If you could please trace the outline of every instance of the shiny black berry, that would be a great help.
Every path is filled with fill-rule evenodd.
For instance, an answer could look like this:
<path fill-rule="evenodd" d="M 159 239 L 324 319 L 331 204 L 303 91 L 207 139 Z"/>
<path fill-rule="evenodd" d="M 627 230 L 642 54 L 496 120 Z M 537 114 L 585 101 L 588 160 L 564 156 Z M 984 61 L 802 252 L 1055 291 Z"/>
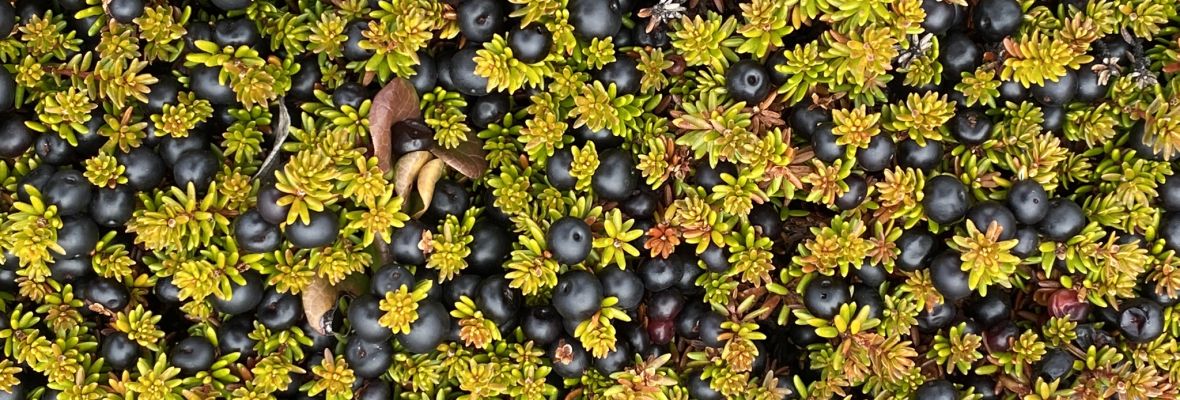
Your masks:
<path fill-rule="evenodd" d="M 178 187 L 185 188 L 191 183 L 198 193 L 204 193 L 212 182 L 215 174 L 220 169 L 221 165 L 216 156 L 211 151 L 203 150 L 194 150 L 182 154 L 176 161 L 173 166 L 173 178 L 174 182 Z"/>
<path fill-rule="evenodd" d="M 948 224 L 959 220 L 966 214 L 969 205 L 966 186 L 956 177 L 949 175 L 939 175 L 927 180 L 924 190 L 923 207 L 924 212 L 929 219 L 940 224 Z"/>
<path fill-rule="evenodd" d="M 590 272 L 579 270 L 573 270 L 559 276 L 557 285 L 554 290 L 552 303 L 557 312 L 569 321 L 583 321 L 599 310 L 604 294 L 603 288 L 599 280 Z"/>
<path fill-rule="evenodd" d="M 839 311 L 840 307 L 851 300 L 851 295 L 849 287 L 845 281 L 837 277 L 819 276 L 808 283 L 803 294 L 803 304 L 813 316 L 826 319 L 834 317 Z"/>
<path fill-rule="evenodd" d="M 420 303 L 418 310 L 419 317 L 411 325 L 409 333 L 395 335 L 397 340 L 407 351 L 416 354 L 422 354 L 431 352 L 449 335 L 451 328 L 451 320 L 446 308 L 436 300 L 427 300 Z"/>
<path fill-rule="evenodd" d="M 552 306 L 541 306 L 532 308 L 524 315 L 521 325 L 522 331 L 527 338 L 542 346 L 555 342 L 562 335 L 562 318 Z"/>
<path fill-rule="evenodd" d="M 987 295 L 970 300 L 964 310 L 968 316 L 985 328 L 989 328 L 1010 318 L 1011 306 L 1010 295 L 1004 291 L 996 290 L 989 290 Z"/>
<path fill-rule="evenodd" d="M 499 124 L 503 123 L 503 118 L 507 115 L 511 108 L 508 96 L 501 93 L 493 93 L 477 98 L 471 102 L 468 118 L 469 123 L 475 127 L 484 128 L 491 124 Z"/>
<path fill-rule="evenodd" d="M 242 273 L 243 283 L 232 282 L 230 286 L 231 290 L 227 298 L 222 298 L 215 295 L 210 297 L 215 309 L 220 312 L 225 314 L 232 315 L 242 314 L 255 309 L 262 299 L 264 291 L 264 285 L 262 276 L 256 272 L 251 270 Z"/>
<path fill-rule="evenodd" d="M 1077 90 L 1074 99 L 1076 101 L 1090 103 L 1106 98 L 1109 85 L 1109 81 L 1103 83 L 1100 78 L 1100 74 L 1095 72 L 1093 68 L 1098 64 L 1092 63 L 1081 66 L 1077 72 Z"/>
<path fill-rule="evenodd" d="M 615 61 L 605 65 L 603 68 L 596 73 L 595 78 L 599 81 L 603 83 L 604 87 L 609 87 L 612 83 L 616 88 L 616 92 L 619 96 L 630 94 L 634 94 L 638 92 L 640 88 L 640 82 L 642 75 L 638 68 L 638 63 L 631 56 L 620 55 Z"/>
<path fill-rule="evenodd" d="M 956 5 L 938 0 L 923 0 L 921 6 L 925 13 L 925 17 L 921 25 L 926 32 L 938 35 L 944 34 L 951 29 L 955 22 L 956 14 L 961 12 Z"/>
<path fill-rule="evenodd" d="M 25 153 L 34 143 L 39 134 L 28 128 L 25 124 L 26 118 L 18 114 L 10 114 L 0 115 L 0 158 L 15 158 Z M 57 136 L 51 134 L 47 136 Z"/>
<path fill-rule="evenodd" d="M 858 149 L 856 153 L 856 164 L 862 169 L 869 172 L 878 172 L 887 168 L 892 164 L 896 149 L 896 145 L 891 135 L 883 134 L 878 134 L 871 139 L 867 148 Z"/>
<path fill-rule="evenodd" d="M 285 293 L 281 293 L 269 288 L 263 296 L 256 309 L 255 314 L 256 320 L 273 331 L 279 331 L 284 330 L 293 326 L 303 317 L 304 311 L 300 297 L 295 295 Z"/>
<path fill-rule="evenodd" d="M 553 371 L 563 378 L 580 378 L 585 370 L 589 367 L 591 357 L 582 346 L 579 340 L 566 338 L 561 338 L 555 343 L 550 351 L 550 355 L 552 358 Z"/>
<path fill-rule="evenodd" d="M 726 72 L 725 79 L 725 84 L 728 95 L 735 100 L 746 102 L 749 106 L 759 103 L 770 93 L 771 85 L 770 77 L 764 66 L 755 60 L 745 59 L 732 64 Z"/>
<path fill-rule="evenodd" d="M 126 24 L 132 23 L 134 19 L 143 15 L 145 8 L 144 0 L 111 0 L 106 7 L 111 18 L 121 23 Z"/>
<path fill-rule="evenodd" d="M 671 287 L 676 284 L 679 280 L 683 271 L 680 267 L 681 263 L 679 254 L 674 254 L 667 258 L 651 258 L 644 261 L 639 267 L 638 273 L 647 290 L 654 292 L 663 290 Z"/>
<path fill-rule="evenodd" d="M 368 379 L 376 378 L 385 373 L 392 363 L 393 348 L 388 341 L 370 342 L 364 340 L 357 336 L 351 336 L 345 346 L 344 353 L 344 359 L 357 377 Z M 426 301 L 419 307 L 419 320 L 422 319 L 423 306 L 430 307 Z"/>
<path fill-rule="evenodd" d="M 369 22 L 361 20 L 351 22 L 347 27 L 345 32 L 347 36 L 347 40 L 343 43 L 342 49 L 342 53 L 347 60 L 352 61 L 361 61 L 368 60 L 374 54 L 373 50 L 360 47 L 359 42 L 364 39 L 363 32 L 367 29 Z"/>
<path fill-rule="evenodd" d="M 800 134 L 804 137 L 811 137 L 819 126 L 823 123 L 831 121 L 831 116 L 824 109 L 805 103 L 801 103 L 792 109 L 789 120 L 790 127 L 796 132 Z"/>
<path fill-rule="evenodd" d="M 992 133 L 993 122 L 981 111 L 973 109 L 959 111 L 953 119 L 951 123 L 951 132 L 954 138 L 961 143 L 973 146 L 982 144 L 991 137 Z"/>
<path fill-rule="evenodd" d="M 240 250 L 246 253 L 268 253 L 277 250 L 283 239 L 282 235 L 278 227 L 265 220 L 256 210 L 251 209 L 237 218 L 234 225 L 234 237 Z"/>
<path fill-rule="evenodd" d="M 1018 241 L 1016 246 L 1011 249 L 1011 253 L 1017 257 L 1026 258 L 1039 253 L 1040 236 L 1038 230 L 1033 226 L 1022 226 L 1016 230 L 1016 235 L 1015 237 Z"/>
<path fill-rule="evenodd" d="M 164 137 L 161 141 L 157 149 L 158 155 L 167 165 L 171 166 L 175 165 L 180 156 L 191 151 L 210 151 L 210 142 L 207 134 L 196 132 L 191 132 L 188 136 L 180 138 L 176 138 L 169 136 Z"/>
<path fill-rule="evenodd" d="M 517 312 L 523 302 L 523 296 L 519 290 L 510 286 L 509 281 L 500 275 L 493 275 L 484 279 L 479 286 L 474 301 L 485 317 L 491 320 L 501 327 L 509 326 L 516 320 Z"/>
<path fill-rule="evenodd" d="M 1072 101 L 1077 91 L 1077 75 L 1072 71 L 1067 70 L 1066 74 L 1054 80 L 1046 80 L 1042 85 L 1033 85 L 1030 90 L 1032 97 L 1041 104 L 1047 106 L 1062 106 Z"/>
<path fill-rule="evenodd" d="M 359 109 L 364 101 L 370 97 L 367 89 L 358 83 L 354 82 L 347 82 L 335 89 L 332 93 L 332 103 L 337 107 L 349 106 L 354 109 Z"/>
<path fill-rule="evenodd" d="M 966 217 L 968 221 L 972 222 L 980 232 L 986 232 L 992 224 L 998 224 L 1000 231 L 1000 240 L 1008 240 L 1014 238 L 1016 234 L 1017 221 L 1013 213 L 1007 207 L 1000 203 L 995 201 L 986 201 L 978 204 L 971 208 Z"/>
<path fill-rule="evenodd" d="M 137 343 L 129 338 L 128 335 L 122 332 L 115 332 L 104 338 L 101 348 L 101 353 L 106 365 L 109 365 L 112 369 L 121 371 L 134 367 L 139 357 L 140 347 Z"/>
<path fill-rule="evenodd" d="M 1081 207 L 1074 202 L 1070 200 L 1062 198 L 1056 198 L 1049 201 L 1048 210 L 1045 216 L 1037 225 L 1040 232 L 1047 239 L 1051 241 L 1065 241 L 1077 234 L 1086 226 L 1086 218 Z"/>
<path fill-rule="evenodd" d="M 615 35 L 622 26 L 622 14 L 617 0 L 572 0 L 568 6 L 569 14 L 569 20 L 574 29 L 575 35 L 585 39 L 599 38 L 600 39 Z"/>
<path fill-rule="evenodd" d="M 947 250 L 934 257 L 930 264 L 931 278 L 934 286 L 943 296 L 947 301 L 954 302 L 967 297 L 973 292 L 968 283 L 968 274 L 962 270 L 962 263 L 960 254 L 952 250 Z"/>
<path fill-rule="evenodd" d="M 80 171 L 68 170 L 63 170 L 56 173 L 50 178 L 43 194 L 47 203 L 57 206 L 59 215 L 66 216 L 77 214 L 87 209 L 92 198 L 93 187 Z"/>
<path fill-rule="evenodd" d="M 549 55 L 553 42 L 553 37 L 542 24 L 531 24 L 530 26 L 512 31 L 508 37 L 508 44 L 514 56 L 517 60 L 527 64 L 537 63 L 543 60 Z"/>
<path fill-rule="evenodd" d="M 335 213 L 324 211 L 312 211 L 309 220 L 305 222 L 302 218 L 298 218 L 292 223 L 286 227 L 286 238 L 293 245 L 300 248 L 315 248 L 330 245 L 336 241 L 339 230 L 339 222 Z"/>
<path fill-rule="evenodd" d="M 186 375 L 192 375 L 202 371 L 206 371 L 215 361 L 217 350 L 207 338 L 199 336 L 191 336 L 182 340 L 173 347 L 169 353 L 168 361 L 174 366 L 180 368 L 181 372 Z"/>
<path fill-rule="evenodd" d="M 1023 12 L 1019 4 L 1014 0 L 982 0 L 975 5 L 973 14 L 975 33 L 984 40 L 990 42 L 997 42 L 1017 32 L 1023 20 Z"/>
<path fill-rule="evenodd" d="M 449 76 L 457 91 L 465 95 L 472 96 L 482 96 L 487 94 L 488 79 L 475 73 L 476 63 L 474 59 L 476 55 L 476 49 L 472 47 L 468 47 L 455 53 L 451 58 Z"/>
<path fill-rule="evenodd" d="M 842 210 L 852 210 L 859 206 L 865 199 L 867 195 L 868 185 L 867 180 L 861 175 L 853 174 L 844 179 L 844 183 L 847 185 L 848 189 L 835 199 L 835 205 Z"/>
<path fill-rule="evenodd" d="M 708 380 L 704 379 L 699 371 L 688 376 L 686 385 L 687 387 L 688 393 L 693 399 L 702 400 L 720 400 L 725 398 L 722 393 L 712 388 Z"/>
<path fill-rule="evenodd" d="M 954 32 L 949 34 L 940 41 L 939 60 L 943 67 L 943 76 L 952 81 L 958 81 L 962 72 L 973 72 L 982 61 L 983 53 L 978 45 L 969 37 L 962 33 Z"/>
<path fill-rule="evenodd" d="M 1048 195 L 1043 186 L 1039 183 L 1033 180 L 1023 180 L 1014 182 L 1007 195 L 1007 204 L 1017 221 L 1023 224 L 1035 224 L 1041 221 L 1047 214 L 1049 210 L 1049 202 Z"/>
<path fill-rule="evenodd" d="M 626 310 L 631 310 L 638 306 L 642 300 L 645 292 L 645 287 L 641 278 L 631 269 L 624 270 L 614 266 L 609 266 L 598 272 L 598 278 L 601 284 L 604 297 L 614 297 L 618 300 L 617 307 Z"/>
<path fill-rule="evenodd" d="M 380 298 L 367 294 L 356 298 L 349 305 L 347 315 L 347 319 L 351 325 L 354 334 L 367 341 L 374 342 L 384 341 L 390 338 L 394 333 L 388 328 L 379 324 L 378 320 L 384 315 L 384 311 L 379 309 Z"/>
<path fill-rule="evenodd" d="M 10 2 L 0 2 L 0 39 L 8 38 L 13 31 L 16 24 L 16 10 Z"/>
<path fill-rule="evenodd" d="M 837 138 L 832 131 L 832 123 L 820 123 L 811 136 L 811 141 L 814 153 L 818 159 L 827 163 L 831 163 L 845 155 L 845 145 L 837 144 Z"/>
<path fill-rule="evenodd" d="M 1049 382 L 1068 377 L 1072 372 L 1077 358 L 1067 351 L 1057 348 L 1048 350 L 1036 365 L 1036 370 L 1037 376 L 1044 379 L 1044 381 Z"/>
<path fill-rule="evenodd" d="M 99 238 L 100 234 L 98 226 L 89 218 L 85 215 L 62 218 L 62 225 L 57 234 L 57 243 L 61 248 L 62 252 L 55 252 L 54 258 L 72 258 L 81 255 L 88 255 L 94 250 Z"/>
<path fill-rule="evenodd" d="M 897 158 L 899 166 L 918 169 L 925 172 L 929 172 L 935 169 L 941 162 L 943 158 L 943 146 L 940 141 L 926 140 L 924 145 L 920 145 L 916 141 L 909 139 L 899 142 Z"/>
<path fill-rule="evenodd" d="M 391 142 L 392 153 L 396 158 L 406 154 L 417 151 L 429 150 L 435 143 L 434 136 L 434 131 L 420 119 L 408 119 L 397 122 L 391 127 Z"/>
<path fill-rule="evenodd" d="M 407 78 L 419 95 L 432 91 L 439 79 L 437 65 L 435 58 L 428 53 L 422 51 L 418 52 L 419 63 L 413 67 L 414 74 L 411 77 Z"/>
<path fill-rule="evenodd" d="M 622 201 L 629 197 L 637 187 L 639 182 L 638 174 L 635 168 L 635 163 L 630 152 L 622 149 L 611 149 L 600 153 L 599 158 L 600 162 L 592 177 L 591 185 L 595 194 L 605 200 L 612 201 Z"/>
<path fill-rule="evenodd" d="M 481 219 L 476 222 L 471 231 L 472 242 L 469 246 L 470 252 L 465 260 L 472 272 L 486 272 L 490 273 L 501 267 L 512 249 L 513 242 L 511 232 L 504 226 L 487 219 Z"/>
<path fill-rule="evenodd" d="M 396 261 L 403 264 L 416 265 L 421 265 L 425 264 L 425 254 L 419 246 L 423 237 L 423 231 L 427 230 L 427 226 L 417 220 L 411 220 L 406 222 L 402 228 L 395 229 L 391 238 L 390 248 Z"/>
<path fill-rule="evenodd" d="M 230 46 L 235 48 L 243 46 L 252 47 L 259 45 L 262 40 L 262 36 L 254 22 L 248 18 L 242 17 L 240 18 L 230 18 L 219 20 L 214 24 L 213 33 L 213 41 L 217 44 L 222 47 Z"/>
<path fill-rule="evenodd" d="M 915 394 L 915 400 L 957 400 L 959 396 L 953 385 L 948 381 L 941 379 L 930 381 L 925 383 L 918 388 Z"/>
<path fill-rule="evenodd" d="M 1118 326 L 1120 332 L 1126 340 L 1132 343 L 1142 343 L 1149 342 L 1157 338 L 1162 334 L 1164 327 L 1164 317 L 1162 307 L 1153 301 L 1141 298 L 1135 298 L 1123 302 L 1119 305 Z"/>
<path fill-rule="evenodd" d="M 732 163 L 724 161 L 720 161 L 714 167 L 707 161 L 703 160 L 696 165 L 693 175 L 690 178 L 692 183 L 703 188 L 707 192 L 711 192 L 713 187 L 723 183 L 722 174 L 727 174 L 734 178 L 738 174 L 736 166 Z"/>
<path fill-rule="evenodd" d="M 933 235 L 923 229 L 906 230 L 900 235 L 895 243 L 899 251 L 898 257 L 895 264 L 903 270 L 913 271 L 925 266 L 927 261 L 934 255 L 934 248 L 936 244 L 936 240 Z"/>
<path fill-rule="evenodd" d="M 198 66 L 193 68 L 190 75 L 190 87 L 197 96 L 202 99 L 207 100 L 214 105 L 226 105 L 235 103 L 236 99 L 235 95 L 231 87 L 227 84 L 222 84 L 219 80 L 219 76 L 221 72 L 221 67 L 212 67 Z"/>
<path fill-rule="evenodd" d="M 501 31 L 505 24 L 508 13 L 504 4 L 497 0 L 465 0 L 456 8 L 459 30 L 468 40 L 476 43 L 485 42 L 491 40 L 494 34 Z"/>

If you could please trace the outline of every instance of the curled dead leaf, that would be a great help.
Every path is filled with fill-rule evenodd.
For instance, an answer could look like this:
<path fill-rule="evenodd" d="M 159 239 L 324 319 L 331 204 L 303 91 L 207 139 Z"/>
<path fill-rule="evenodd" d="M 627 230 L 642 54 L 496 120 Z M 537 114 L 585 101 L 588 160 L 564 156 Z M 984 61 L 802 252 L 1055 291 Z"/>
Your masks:
<path fill-rule="evenodd" d="M 313 329 L 322 336 L 333 332 L 332 321 L 332 315 L 336 307 L 338 290 L 325 279 L 316 276 L 301 293 L 301 299 L 307 320 Z"/>
<path fill-rule="evenodd" d="M 421 113 L 416 90 L 407 80 L 399 78 L 391 81 L 377 93 L 373 100 L 369 115 L 369 130 L 374 153 L 378 160 L 379 167 L 384 171 L 390 171 L 393 166 L 393 161 L 391 135 L 391 129 L 394 123 L 407 119 L 420 117 Z"/>
<path fill-rule="evenodd" d="M 403 198 L 407 198 L 411 189 L 415 183 L 420 171 L 433 157 L 429 151 L 422 150 L 406 154 L 399 158 L 394 168 L 394 177 L 395 193 Z"/>
<path fill-rule="evenodd" d="M 446 164 L 469 178 L 474 179 L 480 178 L 489 166 L 484 148 L 483 140 L 476 137 L 474 133 L 470 133 L 465 141 L 461 142 L 460 145 L 453 149 L 446 149 L 436 144 L 429 150 L 437 157 L 443 160 Z"/>
<path fill-rule="evenodd" d="M 419 171 L 417 178 L 417 192 L 422 201 L 422 209 L 413 214 L 414 219 L 420 217 L 430 206 L 436 183 L 440 180 L 445 170 L 446 166 L 445 162 L 441 159 L 436 158 L 426 163 Z"/>

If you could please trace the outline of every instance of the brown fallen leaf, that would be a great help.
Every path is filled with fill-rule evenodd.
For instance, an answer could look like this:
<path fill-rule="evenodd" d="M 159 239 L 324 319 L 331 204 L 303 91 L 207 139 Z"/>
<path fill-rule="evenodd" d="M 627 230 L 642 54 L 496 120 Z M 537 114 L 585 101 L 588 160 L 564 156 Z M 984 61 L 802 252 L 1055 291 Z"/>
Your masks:
<path fill-rule="evenodd" d="M 394 167 L 394 177 L 395 193 L 406 200 L 421 170 L 433 157 L 429 151 L 422 150 L 409 153 L 402 156 L 398 159 Z"/>
<path fill-rule="evenodd" d="M 445 171 L 446 166 L 443 160 L 435 158 L 426 163 L 419 171 L 416 181 L 417 192 L 422 201 L 422 209 L 413 214 L 413 218 L 419 218 L 429 207 L 431 203 L 434 189 L 436 184 L 442 176 Z"/>
<path fill-rule="evenodd" d="M 369 130 L 374 153 L 378 160 L 379 167 L 384 171 L 390 171 L 393 165 L 393 156 L 391 150 L 391 128 L 394 123 L 407 119 L 421 117 L 419 102 L 415 88 L 406 80 L 400 78 L 391 81 L 377 93 L 373 100 L 369 115 Z"/>
<path fill-rule="evenodd" d="M 469 178 L 474 179 L 480 178 L 489 166 L 486 156 L 486 152 L 483 148 L 484 144 L 483 140 L 476 137 L 474 133 L 469 133 L 467 139 L 454 149 L 447 149 L 434 144 L 430 150 L 436 157 L 443 160 L 446 164 Z"/>
<path fill-rule="evenodd" d="M 315 277 L 308 286 L 301 293 L 302 302 L 307 320 L 312 328 L 322 336 L 333 332 L 332 321 L 332 314 L 335 309 L 338 292 L 337 288 L 330 284 L 327 280 L 320 277 Z"/>

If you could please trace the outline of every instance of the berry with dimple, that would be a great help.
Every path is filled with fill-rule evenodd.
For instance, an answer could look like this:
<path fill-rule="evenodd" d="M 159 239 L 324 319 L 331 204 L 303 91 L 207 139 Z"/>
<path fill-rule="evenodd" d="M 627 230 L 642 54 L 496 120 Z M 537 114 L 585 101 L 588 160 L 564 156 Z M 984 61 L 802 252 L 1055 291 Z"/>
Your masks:
<path fill-rule="evenodd" d="M 49 204 L 56 205 L 59 215 L 66 216 L 77 214 L 87 209 L 91 200 L 93 188 L 81 172 L 70 170 L 63 170 L 54 174 L 49 180 L 43 193 L 45 201 Z"/>
<path fill-rule="evenodd" d="M 574 29 L 574 34 L 586 39 L 598 38 L 600 39 L 615 35 L 622 26 L 622 14 L 617 0 L 572 0 L 568 6 L 569 20 Z"/>
<path fill-rule="evenodd" d="M 100 304 L 107 309 L 113 311 L 117 311 L 122 309 L 130 303 L 130 294 L 124 285 L 114 280 L 106 278 L 99 278 L 92 282 L 84 288 L 83 298 L 92 303 Z"/>
<path fill-rule="evenodd" d="M 683 271 L 679 268 L 680 264 L 679 258 L 682 256 L 674 254 L 667 258 L 652 258 L 645 260 L 639 266 L 638 273 L 648 291 L 657 292 L 671 287 L 678 282 Z"/>
<path fill-rule="evenodd" d="M 106 4 L 106 8 L 111 18 L 120 23 L 125 24 L 130 24 L 137 18 L 144 14 L 145 7 L 144 0 L 112 0 Z"/>
<path fill-rule="evenodd" d="M 1049 201 L 1048 210 L 1045 216 L 1038 224 L 1039 231 L 1047 239 L 1053 241 L 1065 241 L 1080 233 L 1086 224 L 1086 218 L 1082 209 L 1073 201 L 1062 198 L 1056 198 Z"/>
<path fill-rule="evenodd" d="M 248 18 L 228 18 L 217 21 L 214 25 L 213 30 L 213 41 L 222 48 L 227 46 L 237 48 L 241 46 L 253 47 L 261 43 L 262 36 L 254 22 Z"/>
<path fill-rule="evenodd" d="M 0 158 L 15 158 L 21 155 L 31 148 L 39 135 L 30 129 L 25 124 L 26 118 L 18 114 L 7 114 L 0 117 Z"/>
<path fill-rule="evenodd" d="M 1135 298 L 1119 303 L 1118 328 L 1125 339 L 1132 343 L 1145 343 L 1156 339 L 1162 334 L 1165 322 L 1162 307 L 1153 301 L 1141 298 Z"/>
<path fill-rule="evenodd" d="M 344 351 L 344 359 L 357 377 L 369 379 L 376 378 L 387 371 L 392 362 L 393 349 L 388 341 L 372 342 L 366 341 L 357 336 L 351 336 L 345 346 Z M 421 320 L 422 311 L 420 308 L 419 312 Z"/>
<path fill-rule="evenodd" d="M 1007 196 L 1007 203 L 1010 210 L 1018 221 L 1023 224 L 1035 224 L 1041 221 L 1047 214 L 1049 210 L 1049 202 L 1048 195 L 1043 186 L 1039 183 L 1033 180 L 1022 180 L 1014 183 L 1009 190 Z"/>
<path fill-rule="evenodd" d="M 268 289 L 255 310 L 255 316 L 257 321 L 273 331 L 278 331 L 287 329 L 293 326 L 303 317 L 304 311 L 300 297 L 292 294 L 278 292 L 273 289 Z"/>
<path fill-rule="evenodd" d="M 456 9 L 459 31 L 469 40 L 476 43 L 485 42 L 491 40 L 494 34 L 500 31 L 506 22 L 507 14 L 505 7 L 499 0 L 467 0 L 459 4 Z"/>
<path fill-rule="evenodd" d="M 475 48 L 469 47 L 455 53 L 450 60 L 450 67 L 449 76 L 457 91 L 468 96 L 482 96 L 487 94 L 488 79 L 475 73 L 476 65 L 476 52 Z"/>
<path fill-rule="evenodd" d="M 524 316 L 521 323 L 522 331 L 527 338 L 542 346 L 555 342 L 562 335 L 562 316 L 550 305 L 531 308 Z"/>
<path fill-rule="evenodd" d="M 215 361 L 217 349 L 213 345 L 207 338 L 199 336 L 191 336 L 182 340 L 173 347 L 169 354 L 168 360 L 175 366 L 179 368 L 184 375 L 192 375 L 202 371 L 206 371 Z"/>
<path fill-rule="evenodd" d="M 759 103 L 769 94 L 771 87 L 770 76 L 763 65 L 754 60 L 745 59 L 737 62 L 730 66 L 725 75 L 725 85 L 728 95 L 735 100 L 746 102 L 748 106 Z"/>
<path fill-rule="evenodd" d="M 1037 85 L 1033 85 L 1030 90 L 1032 97 L 1038 102 L 1046 106 L 1062 106 L 1070 102 L 1076 94 L 1077 88 L 1077 75 L 1072 71 L 1067 70 L 1066 74 L 1054 80 L 1046 80 L 1043 84 Z"/>
<path fill-rule="evenodd" d="M 347 38 L 342 47 L 342 53 L 347 60 L 352 61 L 361 61 L 369 59 L 374 53 L 374 50 L 364 48 L 359 45 L 360 41 L 364 39 L 363 33 L 368 27 L 369 23 L 367 21 L 359 20 L 348 24 L 345 31 Z"/>
<path fill-rule="evenodd" d="M 942 294 L 946 301 L 954 302 L 967 297 L 973 292 L 968 281 L 968 274 L 962 270 L 962 263 L 959 253 L 952 250 L 947 250 L 934 257 L 930 264 L 931 279 L 935 288 Z"/>
<path fill-rule="evenodd" d="M 258 272 L 251 270 L 242 273 L 244 284 L 239 284 L 235 282 L 231 283 L 230 288 L 230 292 L 227 298 L 222 298 L 215 295 L 211 297 L 215 309 L 222 313 L 230 315 L 242 314 L 252 310 L 261 302 L 265 287 L 263 278 Z"/>
<path fill-rule="evenodd" d="M 588 318 L 599 310 L 604 294 L 600 281 L 592 274 L 586 271 L 576 270 L 561 275 L 554 290 L 552 303 L 557 312 L 567 320 L 582 321 Z"/>
<path fill-rule="evenodd" d="M 513 53 L 513 56 L 519 61 L 528 64 L 536 63 L 545 59 L 549 54 L 553 44 L 553 38 L 543 24 L 533 24 L 529 26 L 515 30 L 509 33 L 508 40 L 508 44 Z"/>
<path fill-rule="evenodd" d="M 974 26 L 976 34 L 986 41 L 993 42 L 999 41 L 1010 35 L 1014 34 L 1020 26 L 1023 20 L 1023 12 L 1016 0 L 981 0 L 974 8 Z"/>
<path fill-rule="evenodd" d="M 103 339 L 100 353 L 106 364 L 115 370 L 124 370 L 134 367 L 140 355 L 140 346 L 123 332 L 114 332 Z"/>
<path fill-rule="evenodd" d="M 387 340 L 394 334 L 390 329 L 378 323 L 378 320 L 384 315 L 384 311 L 379 309 L 380 299 L 371 295 L 363 295 L 353 300 L 349 305 L 347 315 L 347 319 L 350 323 L 354 333 L 359 337 L 370 342 L 375 342 Z"/>
<path fill-rule="evenodd" d="M 1000 240 L 1008 240 L 1016 237 L 1017 222 L 1013 213 L 1005 206 L 998 202 L 989 200 L 980 203 L 971 208 L 966 215 L 966 219 L 975 225 L 976 228 L 982 232 L 986 232 L 993 224 L 997 224 L 1001 230 L 999 235 Z"/>
<path fill-rule="evenodd" d="M 278 227 L 264 220 L 258 212 L 252 209 L 237 218 L 234 224 L 234 237 L 241 250 L 246 253 L 268 253 L 277 250 L 282 241 L 282 235 Z"/>
<path fill-rule="evenodd" d="M 850 301 L 851 297 L 847 283 L 838 277 L 820 276 L 808 283 L 803 293 L 803 299 L 804 305 L 813 316 L 826 319 L 834 316 L 839 312 L 840 306 Z"/>
<path fill-rule="evenodd" d="M 951 132 L 954 138 L 963 144 L 972 145 L 978 145 L 982 144 L 991 137 L 992 133 L 993 122 L 982 111 L 971 109 L 958 112 L 951 122 Z"/>
<path fill-rule="evenodd" d="M 519 290 L 510 286 L 509 281 L 500 275 L 493 275 L 484 279 L 479 286 L 474 301 L 485 317 L 493 321 L 499 326 L 507 326 L 515 321 L 517 312 L 523 302 L 523 296 Z"/>
<path fill-rule="evenodd" d="M 589 225 L 583 220 L 572 217 L 563 217 L 552 224 L 546 236 L 547 247 L 555 260 L 563 264 L 571 265 L 580 263 L 589 255 L 593 239 Z"/>

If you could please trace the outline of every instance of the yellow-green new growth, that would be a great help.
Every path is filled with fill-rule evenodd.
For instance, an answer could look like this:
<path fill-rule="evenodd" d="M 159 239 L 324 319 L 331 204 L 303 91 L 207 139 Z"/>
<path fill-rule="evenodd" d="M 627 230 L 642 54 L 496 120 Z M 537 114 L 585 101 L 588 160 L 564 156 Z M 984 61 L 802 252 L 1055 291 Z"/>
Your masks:
<path fill-rule="evenodd" d="M 988 286 L 995 284 L 1005 287 L 1011 287 L 1009 277 L 1015 273 L 1017 266 L 1020 262 L 1020 258 L 1011 254 L 1011 249 L 1017 245 L 1018 239 L 1000 240 L 1000 235 L 1003 228 L 996 222 L 992 222 L 984 232 L 980 232 L 973 221 L 968 220 L 966 236 L 956 235 L 953 239 L 952 248 L 961 253 L 962 264 L 961 269 L 969 274 L 968 284 L 971 289 L 979 291 L 981 295 L 986 295 Z"/>
<path fill-rule="evenodd" d="M 379 319 L 378 323 L 390 329 L 396 334 L 409 333 L 411 326 L 419 317 L 417 309 L 420 302 L 427 297 L 429 291 L 433 285 L 433 280 L 423 280 L 416 285 L 412 291 L 405 285 L 394 291 L 386 293 L 384 298 L 379 301 L 379 309 L 385 312 Z"/>

